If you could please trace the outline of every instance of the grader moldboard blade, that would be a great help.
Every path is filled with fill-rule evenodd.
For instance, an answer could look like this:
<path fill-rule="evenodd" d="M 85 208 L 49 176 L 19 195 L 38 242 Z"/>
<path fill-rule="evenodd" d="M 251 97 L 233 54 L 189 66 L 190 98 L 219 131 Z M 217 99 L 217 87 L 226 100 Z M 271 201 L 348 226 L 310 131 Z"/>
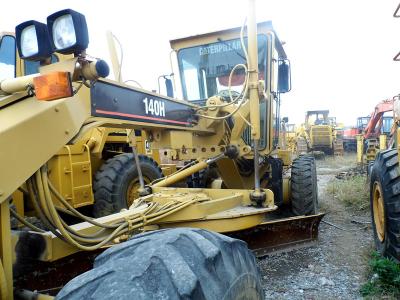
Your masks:
<path fill-rule="evenodd" d="M 255 227 L 250 229 L 244 230 L 230 234 L 230 236 L 243 240 L 248 243 L 249 248 L 255 253 L 257 257 L 261 257 L 273 253 L 301 248 L 308 246 L 316 242 L 318 235 L 318 229 L 320 222 L 325 214 L 321 213 L 316 215 L 293 217 L 266 221 Z"/>
<path fill-rule="evenodd" d="M 255 227 L 248 229 L 228 234 L 229 236 L 243 240 L 248 243 L 249 248 L 253 250 L 257 257 L 261 257 L 265 255 L 282 251 L 287 251 L 312 245 L 318 239 L 318 227 L 321 220 L 325 214 L 315 214 L 317 215 L 295 217 L 271 220 L 266 221 Z M 86 252 L 78 252 L 55 262 L 49 262 L 29 261 L 28 264 L 31 268 L 36 270 L 36 272 L 24 272 L 16 276 L 15 281 L 17 289 L 22 287 L 32 290 L 37 290 L 47 292 L 53 294 L 57 293 L 64 284 L 74 277 L 92 268 L 94 258 L 106 248 L 103 248 L 89 254 Z"/>

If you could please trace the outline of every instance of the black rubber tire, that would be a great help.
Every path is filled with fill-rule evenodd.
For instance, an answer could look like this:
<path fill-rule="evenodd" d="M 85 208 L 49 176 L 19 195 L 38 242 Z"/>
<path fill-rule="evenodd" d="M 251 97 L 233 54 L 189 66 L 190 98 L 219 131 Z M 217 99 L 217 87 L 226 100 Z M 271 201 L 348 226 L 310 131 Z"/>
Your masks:
<path fill-rule="evenodd" d="M 313 175 L 312 173 L 312 178 L 316 178 L 312 180 L 313 184 L 314 196 L 315 194 L 316 200 L 316 214 L 318 211 L 318 207 L 319 203 L 318 196 L 318 179 L 316 165 L 316 161 L 315 157 L 308 155 L 307 155 L 303 157 L 310 160 L 312 164 L 312 169 Z"/>
<path fill-rule="evenodd" d="M 374 163 L 374 161 L 370 161 L 369 163 L 368 161 L 367 167 L 367 171 L 366 169 L 367 173 L 367 177 L 369 178 L 371 175 L 372 170 Z"/>
<path fill-rule="evenodd" d="M 96 217 L 100 217 L 119 212 L 121 209 L 126 208 L 128 204 L 127 193 L 130 183 L 138 178 L 138 173 L 132 152 L 115 156 L 105 162 L 96 174 L 93 187 L 95 201 L 93 207 L 93 215 Z M 143 155 L 139 155 L 139 159 L 143 177 L 148 179 L 150 182 L 163 176 L 162 171 L 156 162 L 151 158 Z"/>
<path fill-rule="evenodd" d="M 384 256 L 393 258 L 398 261 L 400 260 L 400 177 L 397 150 L 390 149 L 379 152 L 373 165 L 370 176 L 370 201 L 372 224 L 376 248 L 379 253 Z M 383 197 L 384 218 L 385 234 L 382 242 L 379 240 L 374 220 L 373 197 L 374 183 L 380 184 Z"/>
<path fill-rule="evenodd" d="M 317 213 L 318 201 L 318 194 L 317 179 L 316 166 L 315 159 L 310 156 L 301 156 L 296 159 L 292 162 L 291 177 L 291 202 L 292 212 L 295 216 L 304 215 L 311 215 Z"/>
<path fill-rule="evenodd" d="M 178 228 L 150 232 L 139 235 L 126 242 L 108 249 L 96 258 L 93 269 L 71 280 L 60 292 L 56 298 L 60 300 L 69 299 L 169 299 L 264 299 L 260 275 L 254 255 L 249 251 L 245 242 L 216 233 L 200 229 Z"/>

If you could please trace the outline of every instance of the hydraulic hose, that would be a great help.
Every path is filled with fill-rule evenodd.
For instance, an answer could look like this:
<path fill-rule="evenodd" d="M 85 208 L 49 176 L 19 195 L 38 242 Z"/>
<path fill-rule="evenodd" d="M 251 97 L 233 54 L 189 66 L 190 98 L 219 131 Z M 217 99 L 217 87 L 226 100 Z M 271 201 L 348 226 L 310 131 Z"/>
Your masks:
<path fill-rule="evenodd" d="M 65 200 L 48 179 L 47 171 L 47 167 L 44 166 L 27 181 L 27 188 L 35 210 L 45 226 L 49 228 L 56 236 L 79 249 L 87 251 L 92 251 L 111 243 L 116 238 L 122 235 L 130 234 L 135 230 L 142 228 L 147 225 L 153 224 L 159 220 L 168 216 L 196 202 L 197 198 L 181 202 L 173 201 L 168 202 L 162 205 L 154 202 L 150 203 L 146 203 L 143 199 L 138 200 L 134 205 L 133 209 L 140 207 L 144 204 L 148 206 L 145 209 L 131 216 L 127 219 L 121 220 L 112 224 L 103 224 L 93 219 L 82 214 L 74 208 Z M 59 211 L 74 216 L 92 224 L 99 228 L 95 233 L 89 234 L 85 234 L 78 231 L 73 228 L 64 221 L 59 214 Z M 37 231 L 42 230 L 27 222 L 22 222 L 23 218 L 19 216 L 17 219 L 27 226 Z M 54 195 L 65 208 L 56 206 L 53 202 Z"/>

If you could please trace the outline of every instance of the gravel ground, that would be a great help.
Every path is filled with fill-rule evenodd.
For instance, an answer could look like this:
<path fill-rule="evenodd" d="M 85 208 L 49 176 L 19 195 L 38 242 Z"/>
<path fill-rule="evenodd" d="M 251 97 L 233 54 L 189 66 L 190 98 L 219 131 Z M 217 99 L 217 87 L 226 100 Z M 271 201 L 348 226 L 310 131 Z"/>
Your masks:
<path fill-rule="evenodd" d="M 350 210 L 331 196 L 325 194 L 325 189 L 327 184 L 339 170 L 343 171 L 347 164 L 347 160 L 339 158 L 334 164 L 326 161 L 318 161 L 317 165 L 320 211 L 327 213 L 323 220 L 340 227 L 342 230 L 325 223 L 321 223 L 319 233 L 319 239 L 316 244 L 307 248 L 299 249 L 284 253 L 270 255 L 260 260 L 259 265 L 261 269 L 265 294 L 266 299 L 361 299 L 359 292 L 361 284 L 365 282 L 366 270 L 368 262 L 368 255 L 372 248 L 372 234 L 370 226 L 370 217 L 368 213 L 357 213 Z M 351 222 L 358 221 L 358 223 Z"/>

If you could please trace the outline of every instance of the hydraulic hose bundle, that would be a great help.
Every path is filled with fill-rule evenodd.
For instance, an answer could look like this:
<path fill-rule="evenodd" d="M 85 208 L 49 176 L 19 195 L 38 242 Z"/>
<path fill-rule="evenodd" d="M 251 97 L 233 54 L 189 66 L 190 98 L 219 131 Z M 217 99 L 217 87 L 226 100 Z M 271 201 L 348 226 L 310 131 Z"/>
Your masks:
<path fill-rule="evenodd" d="M 101 223 L 92 218 L 84 215 L 72 207 L 59 193 L 48 179 L 47 170 L 47 166 L 42 166 L 27 182 L 28 192 L 34 208 L 38 216 L 44 225 L 55 235 L 66 242 L 82 250 L 88 251 L 92 251 L 111 243 L 118 237 L 131 234 L 147 225 L 153 224 L 161 219 L 182 209 L 197 201 L 195 199 L 181 202 L 171 201 L 162 205 L 155 202 L 147 202 L 140 198 L 130 209 L 136 209 L 139 211 L 122 220 L 109 224 Z M 80 232 L 73 228 L 64 221 L 58 212 L 60 212 L 70 215 L 96 226 L 98 229 L 93 234 L 87 234 Z M 42 232 L 45 231 L 25 220 L 12 209 L 11 210 L 12 215 L 19 221 L 26 226 L 35 231 Z M 57 198 L 63 207 L 54 205 L 53 197 Z"/>

